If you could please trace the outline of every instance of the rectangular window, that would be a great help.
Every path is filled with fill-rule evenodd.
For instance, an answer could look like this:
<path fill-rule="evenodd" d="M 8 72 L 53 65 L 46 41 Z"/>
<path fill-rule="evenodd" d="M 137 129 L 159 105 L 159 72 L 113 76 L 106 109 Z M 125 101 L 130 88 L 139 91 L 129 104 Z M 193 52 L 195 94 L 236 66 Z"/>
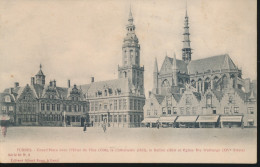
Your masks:
<path fill-rule="evenodd" d="M 137 101 L 137 100 L 134 100 L 134 110 L 137 110 L 137 104 L 138 106 Z"/>
<path fill-rule="evenodd" d="M 41 111 L 44 111 L 45 109 L 45 104 L 43 103 L 41 103 Z"/>
<path fill-rule="evenodd" d="M 57 111 L 60 111 L 60 104 L 57 104 Z"/>
<path fill-rule="evenodd" d="M 224 110 L 224 114 L 228 114 L 229 112 L 229 107 L 225 107 Z"/>
<path fill-rule="evenodd" d="M 52 104 L 52 111 L 55 111 L 55 104 Z"/>
<path fill-rule="evenodd" d="M 6 111 L 7 110 L 6 106 L 2 106 L 2 111 Z"/>
<path fill-rule="evenodd" d="M 111 99 L 109 102 L 109 109 L 112 110 L 113 110 L 113 101 Z"/>
<path fill-rule="evenodd" d="M 64 103 L 63 108 L 64 109 L 62 110 L 67 111 L 67 107 Z"/>
<path fill-rule="evenodd" d="M 119 103 L 119 110 L 123 109 L 122 108 L 122 100 L 120 98 Z"/>
<path fill-rule="evenodd" d="M 117 100 L 114 100 L 114 110 L 117 110 Z"/>
<path fill-rule="evenodd" d="M 94 111 L 94 103 L 92 102 L 90 103 L 91 107 L 91 111 Z"/>
<path fill-rule="evenodd" d="M 234 113 L 239 113 L 239 107 L 234 107 Z"/>
<path fill-rule="evenodd" d="M 114 115 L 114 122 L 117 122 L 117 115 Z"/>
<path fill-rule="evenodd" d="M 98 122 L 98 117 L 99 116 L 95 115 L 95 122 Z"/>
<path fill-rule="evenodd" d="M 126 110 L 127 106 L 127 102 L 126 99 L 123 99 L 123 110 Z"/>
<path fill-rule="evenodd" d="M 107 104 L 104 104 L 104 109 L 107 110 Z"/>
<path fill-rule="evenodd" d="M 47 104 L 47 111 L 50 111 L 50 104 Z"/>
<path fill-rule="evenodd" d="M 13 106 L 9 106 L 9 111 L 13 111 L 14 110 Z"/>
<path fill-rule="evenodd" d="M 98 102 L 95 102 L 95 111 L 98 111 Z"/>
<path fill-rule="evenodd" d="M 127 122 L 126 115 L 123 115 L 124 122 Z"/>
<path fill-rule="evenodd" d="M 77 105 L 74 105 L 74 112 L 77 112 Z"/>
<path fill-rule="evenodd" d="M 254 107 L 248 107 L 248 108 L 247 111 L 248 109 L 248 114 L 254 114 Z"/>
<path fill-rule="evenodd" d="M 141 110 L 141 102 L 142 101 L 138 100 L 138 110 Z"/>
<path fill-rule="evenodd" d="M 188 106 L 186 109 L 186 114 L 189 115 L 190 115 L 190 108 Z"/>
<path fill-rule="evenodd" d="M 78 111 L 80 112 L 82 107 L 80 104 L 78 107 Z"/>
<path fill-rule="evenodd" d="M 168 108 L 168 114 L 171 115 L 171 108 Z"/>
<path fill-rule="evenodd" d="M 119 115 L 119 122 L 122 122 L 122 115 Z"/>
<path fill-rule="evenodd" d="M 154 115 L 157 115 L 157 110 L 154 110 Z"/>
<path fill-rule="evenodd" d="M 164 108 L 166 107 L 162 108 L 162 114 L 165 115 L 166 113 L 166 108 Z"/>
<path fill-rule="evenodd" d="M 69 106 L 69 112 L 73 111 L 72 110 L 72 106 L 70 104 Z"/>
<path fill-rule="evenodd" d="M 175 107 L 173 107 L 173 114 L 177 114 L 177 108 Z"/>
<path fill-rule="evenodd" d="M 133 99 L 130 99 L 130 110 L 133 110 L 133 105 L 134 107 L 133 100 Z"/>
<path fill-rule="evenodd" d="M 183 116 L 184 112 L 184 107 L 181 107 L 180 110 L 180 114 L 182 114 Z"/>

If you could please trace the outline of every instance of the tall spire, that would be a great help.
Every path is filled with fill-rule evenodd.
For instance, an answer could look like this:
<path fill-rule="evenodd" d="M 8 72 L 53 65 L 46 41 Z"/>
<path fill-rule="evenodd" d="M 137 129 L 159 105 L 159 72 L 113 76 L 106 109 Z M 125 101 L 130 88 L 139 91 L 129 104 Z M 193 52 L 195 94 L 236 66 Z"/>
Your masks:
<path fill-rule="evenodd" d="M 157 58 L 155 58 L 154 69 L 154 73 L 158 73 L 158 69 Z"/>
<path fill-rule="evenodd" d="M 129 15 L 128 22 L 129 20 L 129 24 L 133 24 L 133 19 L 131 7 L 131 3 L 130 6 Z"/>
<path fill-rule="evenodd" d="M 187 0 L 186 3 L 186 11 L 184 25 L 184 34 L 183 32 L 184 37 L 183 46 L 182 53 L 182 57 L 183 61 L 186 61 L 184 62 L 189 63 L 191 61 L 191 57 L 192 51 L 191 53 L 190 41 L 191 43 L 189 36 L 190 36 L 189 29 L 189 19 L 187 9 Z"/>

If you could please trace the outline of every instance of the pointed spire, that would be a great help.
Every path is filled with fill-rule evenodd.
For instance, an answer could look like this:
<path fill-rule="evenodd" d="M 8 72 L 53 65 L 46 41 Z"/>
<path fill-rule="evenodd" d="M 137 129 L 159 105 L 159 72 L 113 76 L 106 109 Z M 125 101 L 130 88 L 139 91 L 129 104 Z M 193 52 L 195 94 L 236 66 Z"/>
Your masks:
<path fill-rule="evenodd" d="M 173 63 L 171 64 L 173 64 L 172 68 L 173 70 L 177 70 L 176 56 L 175 52 L 174 51 Z"/>
<path fill-rule="evenodd" d="M 41 70 L 42 66 L 40 63 L 40 68 Z"/>
<path fill-rule="evenodd" d="M 155 57 L 154 69 L 154 73 L 158 73 L 158 69 L 157 58 Z"/>
<path fill-rule="evenodd" d="M 251 93 L 249 99 L 254 99 L 255 97 L 254 98 L 253 90 L 251 90 Z"/>
<path fill-rule="evenodd" d="M 186 13 L 185 17 L 187 18 L 188 17 L 187 10 L 187 0 L 186 1 Z"/>
<path fill-rule="evenodd" d="M 131 7 L 131 3 L 130 5 L 129 16 L 128 21 L 131 23 L 133 23 L 133 19 Z"/>

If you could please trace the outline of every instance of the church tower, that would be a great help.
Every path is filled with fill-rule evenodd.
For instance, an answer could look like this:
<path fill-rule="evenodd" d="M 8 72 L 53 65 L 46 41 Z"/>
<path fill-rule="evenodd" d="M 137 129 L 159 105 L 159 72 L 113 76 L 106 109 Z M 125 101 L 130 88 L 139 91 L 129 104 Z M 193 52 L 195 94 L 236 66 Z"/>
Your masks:
<path fill-rule="evenodd" d="M 140 94 L 144 95 L 144 67 L 140 67 L 140 47 L 138 39 L 135 33 L 135 26 L 133 23 L 134 20 L 132 15 L 131 8 L 130 9 L 128 23 L 126 26 L 127 33 L 125 38 L 124 39 L 122 49 L 122 66 L 118 68 L 118 74 L 119 78 L 128 78 L 129 80 L 136 89 L 137 90 L 139 90 Z"/>
<path fill-rule="evenodd" d="M 36 84 L 38 84 L 44 86 L 45 84 L 45 76 L 42 71 L 42 66 L 40 63 L 40 68 L 39 72 L 35 75 L 36 80 Z"/>
<path fill-rule="evenodd" d="M 189 36 L 190 36 L 189 29 L 189 20 L 187 12 L 187 5 L 186 7 L 186 12 L 184 24 L 184 34 L 183 32 L 184 38 L 182 52 L 182 60 L 186 62 L 188 64 L 191 60 L 191 54 L 192 54 L 191 50 L 192 50 L 190 46 L 190 41 L 191 43 Z"/>

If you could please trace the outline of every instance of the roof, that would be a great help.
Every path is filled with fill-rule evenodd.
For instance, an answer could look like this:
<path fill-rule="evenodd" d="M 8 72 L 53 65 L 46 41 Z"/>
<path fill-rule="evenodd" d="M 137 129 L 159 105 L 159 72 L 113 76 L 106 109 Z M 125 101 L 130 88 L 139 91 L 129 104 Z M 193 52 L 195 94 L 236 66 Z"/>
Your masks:
<path fill-rule="evenodd" d="M 40 69 L 38 73 L 37 72 L 36 76 L 43 75 L 44 75 L 41 69 Z"/>
<path fill-rule="evenodd" d="M 176 65 L 178 70 L 182 73 L 188 73 L 187 66 L 187 64 L 182 60 L 180 60 L 176 59 Z M 170 57 L 166 56 L 170 61 L 173 66 L 173 61 L 174 59 Z"/>
<path fill-rule="evenodd" d="M 173 93 L 175 94 L 172 94 L 174 99 L 175 99 L 176 102 L 179 102 L 182 96 L 183 95 L 179 94 Z"/>
<path fill-rule="evenodd" d="M 192 92 L 199 102 L 201 99 L 201 94 L 197 92 Z"/>
<path fill-rule="evenodd" d="M 221 91 L 213 90 L 211 90 L 218 100 L 220 101 L 224 95 L 225 94 Z"/>
<path fill-rule="evenodd" d="M 81 85 L 81 88 L 84 94 L 87 93 L 89 94 L 87 95 L 93 96 L 97 91 L 101 91 L 107 88 L 108 89 L 113 89 L 111 90 L 120 89 L 122 94 L 123 93 L 130 91 L 129 90 L 128 78 L 121 78 L 119 79 L 111 80 L 95 82 L 89 84 Z"/>
<path fill-rule="evenodd" d="M 236 65 L 233 62 L 229 56 L 230 55 L 224 54 L 226 55 L 220 55 L 206 58 L 202 59 L 194 60 L 190 61 L 189 65 L 188 63 L 188 68 L 189 74 L 196 74 L 196 72 L 201 73 L 211 70 L 214 71 L 222 69 L 237 69 Z"/>
<path fill-rule="evenodd" d="M 12 94 L 6 93 L 0 93 L 0 102 L 5 102 L 4 98 L 5 96 L 9 96 L 12 103 L 13 102 L 15 101 L 14 96 L 10 95 Z"/>
<path fill-rule="evenodd" d="M 164 99 L 166 96 L 155 94 L 154 95 L 159 104 L 161 104 Z"/>

